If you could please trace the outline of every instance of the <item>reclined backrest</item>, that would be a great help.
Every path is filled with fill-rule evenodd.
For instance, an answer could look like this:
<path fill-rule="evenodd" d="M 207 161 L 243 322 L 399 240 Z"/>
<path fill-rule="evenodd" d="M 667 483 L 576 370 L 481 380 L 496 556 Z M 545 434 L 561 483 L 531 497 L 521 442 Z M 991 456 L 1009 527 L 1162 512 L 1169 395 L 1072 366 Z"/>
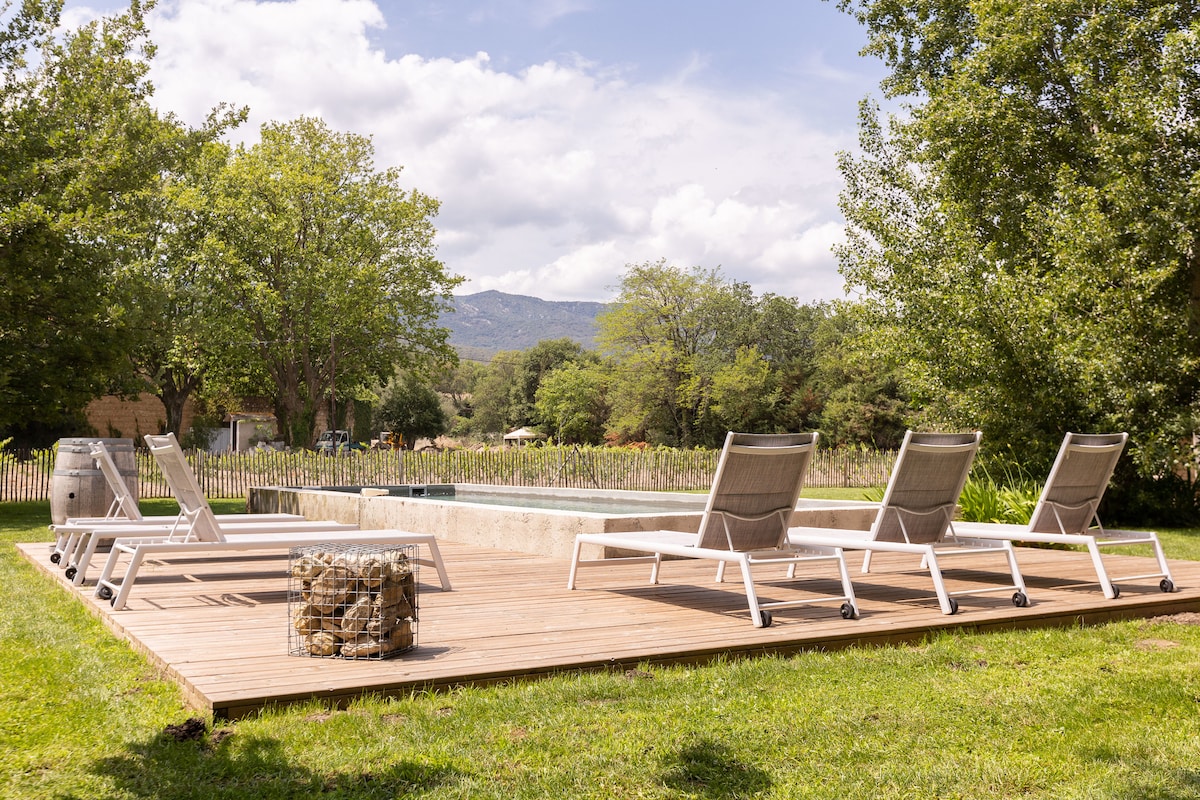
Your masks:
<path fill-rule="evenodd" d="M 110 512 L 110 516 L 115 516 L 115 512 L 119 510 L 120 515 L 131 520 L 139 520 L 143 518 L 139 508 L 106 446 L 103 442 L 97 441 L 90 444 L 90 452 L 114 496 L 114 507 Z"/>
<path fill-rule="evenodd" d="M 700 527 L 699 546 L 714 549 L 748 551 L 779 547 L 784 541 L 818 437 L 816 433 L 788 434 L 750 434 L 729 432 L 722 450 Z"/>
<path fill-rule="evenodd" d="M 926 544 L 941 541 L 948 531 L 961 493 L 980 443 L 981 433 L 924 433 L 908 431 L 894 467 L 879 511 L 872 527 L 873 538 L 877 540 Z"/>
<path fill-rule="evenodd" d="M 180 535 L 172 533 L 171 537 L 192 541 L 224 541 L 214 514 L 173 433 L 163 435 L 145 435 L 145 440 L 179 505 L 184 524 Z"/>
<path fill-rule="evenodd" d="M 1067 433 L 1031 518 L 1030 531 L 1051 533 L 1082 533 L 1088 529 L 1096 519 L 1096 511 L 1127 441 L 1128 433 L 1104 434 L 1087 434 Z"/>

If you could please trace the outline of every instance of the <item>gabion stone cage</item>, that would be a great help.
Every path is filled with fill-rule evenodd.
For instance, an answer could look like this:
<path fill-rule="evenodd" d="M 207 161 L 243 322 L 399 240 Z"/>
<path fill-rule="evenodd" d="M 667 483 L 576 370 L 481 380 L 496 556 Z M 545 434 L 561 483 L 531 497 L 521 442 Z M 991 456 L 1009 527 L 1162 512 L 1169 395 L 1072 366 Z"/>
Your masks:
<path fill-rule="evenodd" d="M 291 548 L 289 560 L 289 651 L 291 655 L 359 659 L 379 659 L 391 657 L 416 647 L 418 614 L 416 545 L 379 546 L 322 544 Z"/>

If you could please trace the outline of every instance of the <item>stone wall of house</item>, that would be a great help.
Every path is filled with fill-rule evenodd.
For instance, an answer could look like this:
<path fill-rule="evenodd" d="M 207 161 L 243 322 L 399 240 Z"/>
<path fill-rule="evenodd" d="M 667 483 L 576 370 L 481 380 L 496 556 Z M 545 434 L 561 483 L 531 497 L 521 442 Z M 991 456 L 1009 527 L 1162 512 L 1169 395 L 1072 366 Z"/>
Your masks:
<path fill-rule="evenodd" d="M 113 396 L 106 396 L 93 401 L 86 408 L 87 421 L 100 437 L 131 438 L 140 441 L 141 437 L 149 433 L 156 434 L 164 431 L 166 414 L 163 404 L 156 396 L 144 392 L 135 400 L 126 400 Z M 183 431 L 189 430 L 194 414 L 194 410 L 190 401 L 185 405 L 183 419 Z"/>
<path fill-rule="evenodd" d="M 113 396 L 106 396 L 92 401 L 85 410 L 88 422 L 98 436 L 118 438 L 132 438 L 139 441 L 147 433 L 162 433 L 165 427 L 166 413 L 161 401 L 153 394 L 143 393 L 135 400 L 126 400 Z M 273 416 L 271 401 L 257 396 L 240 399 L 239 413 L 246 414 L 260 413 Z M 328 406 L 323 404 L 317 409 L 315 430 L 318 434 L 328 427 Z M 186 434 L 192 424 L 196 411 L 190 399 L 185 405 L 181 432 Z M 347 403 L 346 408 L 339 410 L 346 415 L 344 424 L 353 431 L 355 423 L 355 403 Z M 223 423 L 227 426 L 229 421 L 228 415 L 224 415 Z"/>

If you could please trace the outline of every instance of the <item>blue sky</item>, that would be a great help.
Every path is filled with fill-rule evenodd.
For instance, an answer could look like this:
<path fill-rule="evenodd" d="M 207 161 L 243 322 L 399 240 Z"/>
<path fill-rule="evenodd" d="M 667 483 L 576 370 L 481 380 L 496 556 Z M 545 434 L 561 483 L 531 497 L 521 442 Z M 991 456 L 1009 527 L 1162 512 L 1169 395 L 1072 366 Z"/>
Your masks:
<path fill-rule="evenodd" d="M 639 82 L 661 81 L 690 72 L 693 80 L 731 91 L 772 89 L 780 92 L 782 101 L 794 104 L 824 102 L 821 114 L 831 124 L 854 125 L 855 101 L 845 102 L 848 84 L 870 88 L 882 74 L 877 63 L 858 56 L 866 35 L 854 19 L 823 0 L 763 0 L 735 3 L 725 0 L 677 0 L 653 2 L 538 2 L 499 0 L 490 3 L 470 2 L 430 3 L 399 2 L 379 3 L 389 25 L 371 37 L 393 57 L 413 52 L 429 57 L 469 58 L 479 51 L 487 51 L 495 68 L 514 72 L 536 63 L 584 58 L 602 67 L 620 70 L 627 79 Z"/>
<path fill-rule="evenodd" d="M 440 199 L 438 255 L 452 272 L 465 276 L 464 294 L 490 289 L 562 300 L 609 300 L 627 265 L 662 259 L 681 267 L 719 268 L 727 278 L 806 302 L 844 295 L 830 247 L 842 238 L 836 152 L 854 149 L 857 103 L 867 95 L 878 97 L 883 65 L 858 55 L 866 36 L 853 19 L 820 0 L 670 1 L 536 0 L 456 0 L 441 3 L 374 0 L 162 0 L 150 17 L 151 36 L 159 50 L 151 72 L 156 104 L 195 125 L 220 101 L 250 106 L 250 121 L 231 138 L 253 144 L 261 124 L 316 113 L 335 129 L 373 136 L 379 166 L 402 165 L 407 184 Z M 68 24 L 124 8 L 123 3 L 69 1 Z"/>

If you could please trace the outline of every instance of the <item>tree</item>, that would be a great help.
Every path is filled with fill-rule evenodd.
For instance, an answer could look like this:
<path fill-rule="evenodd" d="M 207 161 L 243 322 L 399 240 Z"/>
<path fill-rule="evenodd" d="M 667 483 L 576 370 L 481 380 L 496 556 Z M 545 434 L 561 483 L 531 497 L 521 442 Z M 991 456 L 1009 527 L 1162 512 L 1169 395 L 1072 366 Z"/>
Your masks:
<path fill-rule="evenodd" d="M 1037 466 L 1046 466 L 1065 430 L 1128 429 L 1144 476 L 1162 475 L 1190 438 L 1200 402 L 1200 251 L 1196 248 L 1200 205 L 1200 20 L 1192 3 L 1060 0 L 1054 3 L 873 0 L 843 2 L 869 29 L 868 52 L 882 56 L 892 71 L 883 88 L 893 98 L 910 98 L 907 116 L 880 122 L 878 108 L 865 103 L 859 131 L 863 156 L 841 158 L 849 241 L 838 253 L 849 286 L 862 290 L 875 317 L 874 346 L 898 357 L 914 401 L 949 424 L 983 428 L 986 442 L 1034 453 Z"/>
<path fill-rule="evenodd" d="M 502 433 L 520 426 L 521 421 L 513 412 L 512 399 L 522 356 L 521 351 L 498 351 L 474 383 L 472 394 L 472 430 L 478 434 Z"/>
<path fill-rule="evenodd" d="M 515 376 L 511 400 L 513 417 L 517 420 L 519 425 L 549 423 L 553 421 L 542 419 L 537 410 L 536 398 L 540 385 L 547 375 L 565 364 L 578 363 L 590 360 L 583 346 L 567 337 L 553 340 L 543 340 L 523 352 Z"/>
<path fill-rule="evenodd" d="M 608 378 L 605 369 L 595 360 L 590 363 L 572 362 L 564 363 L 543 376 L 536 391 L 536 412 L 545 429 L 551 431 L 559 443 L 574 444 L 600 444 L 604 442 L 605 427 L 610 411 L 607 400 Z"/>
<path fill-rule="evenodd" d="M 438 394 L 424 382 L 412 375 L 397 377 L 389 384 L 374 415 L 375 429 L 402 433 L 407 447 L 411 448 L 416 439 L 424 437 L 433 438 L 445 433 L 448 422 Z"/>
<path fill-rule="evenodd" d="M 486 368 L 478 362 L 462 359 L 456 363 L 445 367 L 435 379 L 434 389 L 449 400 L 454 415 L 450 423 L 450 436 L 461 436 L 470 434 L 475 412 L 474 405 L 475 387 Z"/>
<path fill-rule="evenodd" d="M 127 13 L 96 21 L 56 39 L 62 2 L 25 0 L 14 11 L 7 1 L 0 10 L 5 22 L 0 34 L 0 216 L 0 324 L 0 428 L 40 439 L 58 432 L 80 432 L 73 422 L 89 400 L 110 388 L 131 388 L 134 368 L 128 356 L 141 334 L 128 313 L 137 305 L 121 273 L 137 251 L 146 211 L 145 201 L 159 174 L 175 165 L 182 133 L 171 117 L 160 119 L 147 103 L 152 90 L 145 77 L 153 48 L 146 39 L 142 3 L 134 2 Z"/>
<path fill-rule="evenodd" d="M 752 345 L 751 322 L 754 317 L 754 300 L 747 283 L 727 283 L 717 270 L 696 269 L 685 271 L 661 261 L 629 266 L 621 282 L 617 301 L 597 319 L 600 348 L 610 354 L 614 367 L 611 394 L 613 414 L 609 427 L 622 438 L 651 440 L 686 447 L 701 445 L 716 446 L 723 436 L 711 414 L 712 378 L 719 368 L 735 362 L 739 348 Z"/>
<path fill-rule="evenodd" d="M 821 430 L 823 442 L 833 445 L 865 445 L 879 449 L 898 449 L 902 443 L 909 419 L 915 415 L 906 402 L 899 369 L 889 360 L 887 351 L 877 352 L 870 346 L 873 340 L 863 335 L 863 322 L 857 305 L 839 304 L 838 310 L 821 322 L 815 333 L 816 366 L 812 378 L 812 386 L 822 400 L 814 424 Z"/>
<path fill-rule="evenodd" d="M 131 354 L 145 389 L 160 399 L 166 411 L 166 429 L 182 436 L 183 412 L 188 400 L 207 387 L 209 393 L 234 398 L 261 384 L 261 375 L 248 381 L 244 373 L 249 348 L 241 344 L 212 294 L 212 283 L 205 279 L 202 257 L 203 242 L 211 229 L 215 180 L 230 158 L 230 147 L 214 139 L 217 133 L 242 121 L 245 109 L 211 116 L 208 126 L 186 138 L 179 134 L 181 157 L 177 168 L 161 175 L 148 201 L 151 206 L 142 242 L 145 255 L 135 260 L 125 276 L 137 301 L 129 311 L 140 333 L 138 345 Z"/>
<path fill-rule="evenodd" d="M 754 326 L 753 338 L 759 351 L 771 367 L 774 390 L 778 395 L 770 412 L 773 429 L 777 431 L 802 431 L 817 428 L 817 417 L 824 405 L 824 399 L 814 382 L 819 352 L 818 332 L 831 314 L 830 307 L 823 303 L 801 304 L 794 299 L 766 293 L 759 301 Z"/>
<path fill-rule="evenodd" d="M 311 445 L 319 405 L 358 393 L 375 381 L 382 381 L 397 368 L 423 370 L 456 358 L 447 343 L 448 331 L 436 324 L 460 278 L 450 275 L 435 257 L 433 217 L 439 206 L 432 197 L 400 188 L 399 169 L 375 170 L 370 139 L 333 132 L 319 119 L 301 118 L 291 122 L 264 125 L 258 145 L 238 149 L 218 179 L 212 229 L 203 246 L 211 294 L 231 323 L 232 346 L 248 344 L 251 364 L 268 376 L 282 435 L 290 445 Z"/>
<path fill-rule="evenodd" d="M 556 422 L 542 418 L 538 409 L 537 396 L 542 379 L 560 366 L 571 363 L 593 363 L 597 357 L 569 338 L 543 340 L 525 351 L 501 351 L 497 353 L 474 385 L 472 400 L 476 433 L 502 433 L 521 426 L 545 424 L 548 430 L 552 430 Z"/>

